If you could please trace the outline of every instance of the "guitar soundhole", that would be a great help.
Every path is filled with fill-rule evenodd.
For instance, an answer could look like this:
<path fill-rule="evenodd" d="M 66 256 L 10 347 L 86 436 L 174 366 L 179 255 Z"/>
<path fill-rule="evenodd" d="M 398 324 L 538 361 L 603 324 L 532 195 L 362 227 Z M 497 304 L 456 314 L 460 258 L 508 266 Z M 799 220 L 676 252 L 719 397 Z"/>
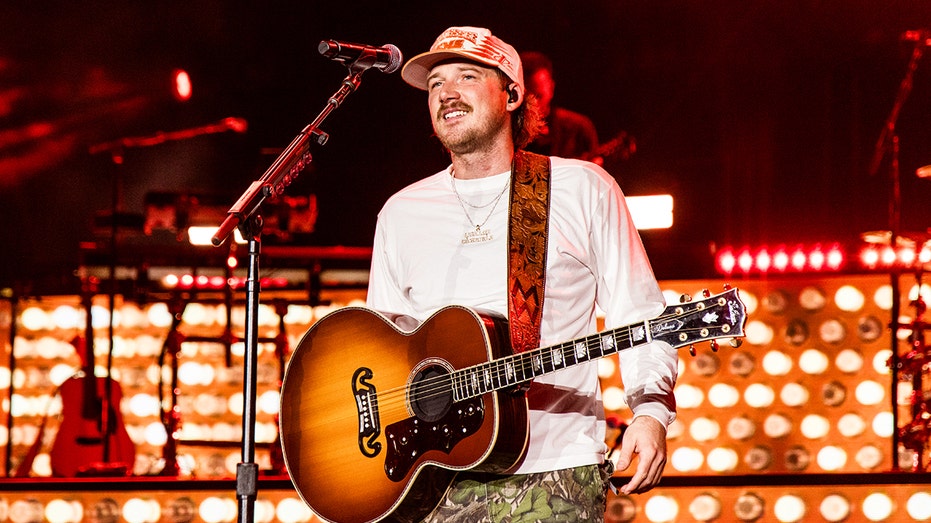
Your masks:
<path fill-rule="evenodd" d="M 453 401 L 453 393 L 451 385 L 451 377 L 448 370 L 438 365 L 430 365 L 422 369 L 414 375 L 410 389 L 409 404 L 413 413 L 417 418 L 429 422 L 439 421 L 451 408 Z"/>

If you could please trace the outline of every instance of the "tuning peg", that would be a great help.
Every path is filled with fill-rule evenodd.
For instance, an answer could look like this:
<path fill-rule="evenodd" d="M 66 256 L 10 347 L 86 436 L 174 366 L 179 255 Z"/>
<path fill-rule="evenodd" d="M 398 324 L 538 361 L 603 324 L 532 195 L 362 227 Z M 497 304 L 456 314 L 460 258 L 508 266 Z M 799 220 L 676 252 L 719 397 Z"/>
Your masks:
<path fill-rule="evenodd" d="M 742 344 L 742 339 L 738 338 L 731 338 L 729 342 L 729 343 L 733 348 L 737 348 L 741 346 Z"/>
<path fill-rule="evenodd" d="M 726 283 L 723 286 L 724 291 L 727 291 L 731 289 L 732 287 L 730 284 Z"/>
<path fill-rule="evenodd" d="M 691 295 L 687 294 L 681 294 L 679 298 L 680 303 L 683 303 L 690 302 L 692 299 Z"/>
<path fill-rule="evenodd" d="M 710 290 L 706 289 L 703 289 L 702 292 L 703 297 L 706 298 L 710 297 L 711 295 L 711 294 Z"/>
<path fill-rule="evenodd" d="M 696 356 L 696 350 L 694 345 L 689 345 L 689 347 L 688 351 L 691 356 Z"/>
<path fill-rule="evenodd" d="M 710 343 L 711 350 L 714 352 L 717 352 L 718 350 L 718 344 L 716 340 L 711 340 Z"/>

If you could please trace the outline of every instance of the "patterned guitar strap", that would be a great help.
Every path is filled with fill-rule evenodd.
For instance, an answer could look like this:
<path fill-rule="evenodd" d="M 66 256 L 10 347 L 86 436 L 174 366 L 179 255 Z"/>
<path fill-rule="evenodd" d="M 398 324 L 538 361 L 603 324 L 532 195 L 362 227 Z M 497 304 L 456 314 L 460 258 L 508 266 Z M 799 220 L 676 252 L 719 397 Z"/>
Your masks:
<path fill-rule="evenodd" d="M 550 162 L 548 157 L 519 150 L 515 153 L 512 169 L 511 198 L 509 211 L 508 296 L 508 315 L 513 352 L 521 352 L 539 347 L 540 342 L 546 263 L 548 217 L 550 194 Z"/>

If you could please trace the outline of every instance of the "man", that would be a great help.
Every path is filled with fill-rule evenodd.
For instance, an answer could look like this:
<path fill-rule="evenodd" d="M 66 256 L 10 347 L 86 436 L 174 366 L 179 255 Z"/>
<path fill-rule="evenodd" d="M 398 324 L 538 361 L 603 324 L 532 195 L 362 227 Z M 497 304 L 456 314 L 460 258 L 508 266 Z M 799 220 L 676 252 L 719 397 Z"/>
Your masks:
<path fill-rule="evenodd" d="M 556 85 L 553 73 L 553 66 L 550 58 L 539 52 L 525 52 L 520 54 L 525 75 L 527 92 L 536 98 L 545 123 L 544 130 L 525 148 L 529 151 L 547 155 L 592 160 L 599 146 L 599 142 L 596 129 L 591 119 L 585 115 L 552 104 Z"/>
<path fill-rule="evenodd" d="M 378 216 L 367 302 L 372 309 L 409 316 L 422 321 L 441 306 L 456 304 L 508 314 L 508 197 L 515 151 L 533 139 L 538 119 L 532 104 L 528 104 L 520 59 L 515 49 L 480 27 L 451 27 L 439 36 L 429 51 L 410 59 L 401 72 L 406 83 L 427 91 L 429 112 L 436 134 L 451 156 L 451 166 L 401 190 L 388 200 Z M 462 472 L 427 522 L 528 521 L 565 520 L 570 513 L 577 521 L 603 521 L 610 464 L 605 464 L 605 419 L 595 360 L 535 378 L 529 390 L 529 442 L 521 460 L 504 475 Z M 550 158 L 550 205 L 540 346 L 555 344 L 595 332 L 597 307 L 605 311 L 606 326 L 612 328 L 655 317 L 664 309 L 663 298 L 617 184 L 602 168 L 587 161 Z M 626 469 L 636 453 L 640 461 L 622 492 L 641 493 L 658 484 L 666 459 L 665 429 L 675 418 L 674 388 L 678 356 L 667 344 L 654 342 L 640 349 L 621 352 L 621 364 L 628 402 L 634 412 L 619 453 L 618 468 Z"/>

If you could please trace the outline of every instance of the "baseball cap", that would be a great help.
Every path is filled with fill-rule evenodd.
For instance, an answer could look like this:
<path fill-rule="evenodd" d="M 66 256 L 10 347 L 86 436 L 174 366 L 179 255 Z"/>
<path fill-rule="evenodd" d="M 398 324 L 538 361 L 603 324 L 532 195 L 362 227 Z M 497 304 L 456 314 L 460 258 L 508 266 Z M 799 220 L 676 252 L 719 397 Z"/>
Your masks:
<path fill-rule="evenodd" d="M 500 69 L 509 79 L 518 84 L 522 92 L 524 86 L 523 71 L 519 55 L 513 47 L 495 36 L 488 29 L 475 27 L 464 26 L 448 28 L 436 39 L 429 51 L 413 57 L 404 66 L 401 72 L 402 78 L 409 84 L 417 88 L 427 90 L 426 81 L 430 71 L 438 62 L 453 58 L 463 58 Z"/>

